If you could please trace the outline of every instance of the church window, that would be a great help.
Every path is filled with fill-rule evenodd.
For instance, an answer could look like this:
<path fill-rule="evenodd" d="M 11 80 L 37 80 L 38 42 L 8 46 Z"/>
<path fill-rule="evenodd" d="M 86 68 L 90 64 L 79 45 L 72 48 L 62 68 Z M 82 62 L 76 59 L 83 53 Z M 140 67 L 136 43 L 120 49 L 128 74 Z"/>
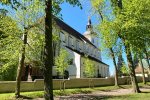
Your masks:
<path fill-rule="evenodd" d="M 86 45 L 83 41 L 83 52 L 87 52 L 86 51 L 85 47 L 86 49 Z"/>
<path fill-rule="evenodd" d="M 73 59 L 74 58 L 70 59 L 68 63 L 70 64 L 68 65 L 73 65 Z"/>
<path fill-rule="evenodd" d="M 69 41 L 67 42 L 69 42 L 69 46 L 73 46 L 73 39 L 70 35 L 69 37 Z"/>
<path fill-rule="evenodd" d="M 86 53 L 90 52 L 89 51 L 89 48 L 87 44 L 86 46 Z"/>
<path fill-rule="evenodd" d="M 71 44 L 74 48 L 74 40 L 71 36 Z"/>
<path fill-rule="evenodd" d="M 77 50 L 79 50 L 79 43 L 78 39 L 76 43 L 77 47 Z"/>
<path fill-rule="evenodd" d="M 61 35 L 61 40 L 62 42 L 66 42 L 66 40 L 65 35 L 62 31 L 60 35 Z"/>
<path fill-rule="evenodd" d="M 96 55 L 98 59 L 99 57 L 99 52 L 97 50 Z"/>
<path fill-rule="evenodd" d="M 81 52 L 82 49 L 82 42 L 79 42 L 79 46 Z"/>
<path fill-rule="evenodd" d="M 96 57 L 96 49 L 94 49 L 94 57 Z"/>

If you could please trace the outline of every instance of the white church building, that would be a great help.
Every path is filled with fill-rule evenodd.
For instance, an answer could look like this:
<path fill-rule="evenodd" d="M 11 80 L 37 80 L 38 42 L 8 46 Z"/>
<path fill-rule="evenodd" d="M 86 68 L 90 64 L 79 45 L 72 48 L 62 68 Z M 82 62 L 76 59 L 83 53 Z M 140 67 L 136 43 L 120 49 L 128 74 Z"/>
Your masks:
<path fill-rule="evenodd" d="M 60 38 L 60 45 L 61 47 L 66 49 L 69 53 L 69 55 L 72 60 L 72 62 L 67 69 L 67 70 L 69 74 L 69 78 L 84 78 L 84 63 L 85 55 L 88 55 L 88 58 L 94 62 L 94 66 L 92 66 L 96 68 L 95 74 L 95 77 L 109 77 L 109 65 L 108 65 L 103 62 L 102 63 L 101 53 L 99 48 L 100 46 L 99 41 L 97 35 L 93 30 L 92 26 L 91 21 L 89 18 L 88 23 L 86 26 L 86 30 L 83 34 L 83 35 L 65 23 L 61 20 L 57 18 L 54 18 L 56 25 L 61 31 L 58 33 Z M 53 74 L 56 74 L 56 71 L 53 71 Z"/>

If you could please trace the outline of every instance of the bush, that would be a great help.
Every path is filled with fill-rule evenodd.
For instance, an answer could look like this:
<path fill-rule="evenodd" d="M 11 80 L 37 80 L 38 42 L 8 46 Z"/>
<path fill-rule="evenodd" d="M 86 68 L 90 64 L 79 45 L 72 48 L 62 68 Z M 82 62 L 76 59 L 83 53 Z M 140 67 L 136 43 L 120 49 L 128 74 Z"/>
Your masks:
<path fill-rule="evenodd" d="M 11 66 L 7 66 L 6 68 L 1 67 L 0 72 L 0 80 L 3 81 L 12 81 L 16 80 L 16 75 L 17 69 L 16 65 L 9 65 Z"/>

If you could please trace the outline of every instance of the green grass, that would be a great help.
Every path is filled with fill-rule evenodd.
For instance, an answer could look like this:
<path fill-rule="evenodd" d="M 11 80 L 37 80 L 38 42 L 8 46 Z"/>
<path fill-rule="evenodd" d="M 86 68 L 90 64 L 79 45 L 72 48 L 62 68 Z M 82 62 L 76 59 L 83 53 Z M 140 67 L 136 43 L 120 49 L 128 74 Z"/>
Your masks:
<path fill-rule="evenodd" d="M 81 94 L 86 94 L 96 91 L 108 91 L 117 89 L 122 88 L 131 88 L 131 86 L 129 85 L 121 85 L 120 87 L 110 86 L 101 87 L 87 88 L 81 88 L 69 89 L 65 89 L 65 91 L 55 90 L 54 91 L 54 96 L 70 95 L 73 94 L 79 94 L 83 93 Z M 23 97 L 24 98 L 32 99 L 33 98 L 42 98 L 43 96 L 43 91 L 37 91 L 33 92 L 21 92 L 21 94 Z M 14 99 L 14 93 L 1 93 L 0 96 L 0 100 L 8 100 L 12 99 L 10 100 Z M 109 97 L 105 99 L 112 100 L 127 100 L 126 97 L 128 96 L 117 96 L 119 97 L 114 97 L 113 98 L 111 97 L 112 98 Z M 138 97 L 137 98 L 139 97 L 137 96 L 142 97 L 137 94 L 133 94 L 135 95 L 129 95 L 128 97 L 134 98 Z M 146 95 L 149 93 L 141 93 L 140 95 L 144 96 L 145 94 L 145 96 L 150 97 L 150 95 L 148 96 Z M 141 86 L 143 86 L 143 84 L 138 84 Z M 142 99 L 145 100 L 149 100 L 147 99 Z"/>
<path fill-rule="evenodd" d="M 61 96 L 65 95 L 78 94 L 82 94 L 80 93 L 86 94 L 90 93 L 94 91 L 108 91 L 116 89 L 120 88 L 119 87 L 111 86 L 104 86 L 106 87 L 101 87 L 87 88 L 81 88 L 69 89 L 65 89 L 65 91 L 55 90 L 54 91 L 54 96 Z M 21 96 L 22 95 L 26 98 L 40 98 L 41 97 L 42 99 L 43 95 L 43 91 L 37 91 L 33 92 L 21 92 Z M 0 100 L 3 100 L 14 99 L 14 93 L 1 93 L 0 96 Z M 122 85 L 123 88 L 128 88 L 132 86 L 126 85 Z"/>
<path fill-rule="evenodd" d="M 31 99 L 34 98 L 38 98 L 43 97 L 43 91 L 37 91 L 35 92 L 21 92 L 21 94 L 23 97 L 21 98 L 27 98 Z M 15 100 L 15 94 L 13 93 L 2 93 L 4 94 L 0 94 L 0 100 L 13 100 L 14 99 Z M 19 100 L 20 100 L 20 99 L 19 98 Z"/>

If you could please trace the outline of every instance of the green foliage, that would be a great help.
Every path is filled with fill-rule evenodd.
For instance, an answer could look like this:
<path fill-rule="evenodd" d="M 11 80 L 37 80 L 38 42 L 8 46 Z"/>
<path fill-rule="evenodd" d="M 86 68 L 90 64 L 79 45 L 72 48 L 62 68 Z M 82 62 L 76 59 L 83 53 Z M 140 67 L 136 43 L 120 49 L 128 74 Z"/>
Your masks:
<path fill-rule="evenodd" d="M 84 72 L 86 77 L 91 78 L 95 76 L 95 70 L 96 72 L 95 68 L 93 60 L 92 62 L 88 57 L 85 57 L 84 64 Z"/>
<path fill-rule="evenodd" d="M 116 0 L 111 0 L 111 4 L 110 6 L 111 10 L 109 9 L 105 9 L 108 7 L 101 4 L 103 4 L 106 2 L 102 0 L 103 1 L 95 1 L 94 4 L 95 2 L 94 9 L 97 4 L 99 9 L 100 8 L 102 8 L 98 10 L 100 10 L 103 16 L 103 20 L 101 24 L 99 25 L 98 29 L 99 29 L 101 33 L 100 34 L 103 47 L 106 48 L 115 47 L 119 45 L 121 46 L 125 45 L 129 45 L 132 48 L 133 52 L 139 52 L 137 53 L 143 52 L 143 48 L 148 47 L 150 42 L 150 29 L 149 31 L 150 25 L 150 15 L 149 17 L 150 9 L 150 1 L 146 0 L 119 0 L 122 1 L 122 8 L 118 3 Z M 109 14 L 104 13 L 108 10 Z M 117 49 L 121 51 L 121 49 L 118 49 L 117 47 Z M 117 39 L 121 38 L 120 39 L 120 40 Z M 95 0 L 91 0 L 93 1 Z M 116 51 L 115 52 L 116 54 Z"/>
<path fill-rule="evenodd" d="M 125 1 L 127 0 L 122 0 L 123 4 L 123 8 L 120 12 L 119 10 L 120 9 L 116 7 L 114 10 L 115 16 L 116 17 L 112 24 L 115 24 L 112 26 L 116 27 L 116 33 L 118 29 L 118 31 L 123 38 L 125 39 L 125 43 L 128 44 L 128 43 L 133 47 L 131 48 L 137 49 L 141 49 L 144 45 L 144 41 L 148 43 L 149 43 L 150 40 L 146 39 L 149 37 L 150 37 L 149 32 L 150 34 L 149 28 L 150 24 L 149 26 L 150 19 L 149 14 L 150 10 L 148 9 L 150 6 L 150 1 L 144 0 L 146 1 L 140 0 L 131 0 Z"/>
<path fill-rule="evenodd" d="M 9 17 L 1 15 L 0 16 L 1 17 L 0 24 L 0 32 L 1 30 L 0 39 L 0 74 L 1 80 L 14 80 L 15 75 L 16 71 L 17 64 L 19 59 L 18 59 L 21 43 L 22 45 L 21 39 L 21 35 L 19 30 L 18 30 L 16 22 Z"/>
<path fill-rule="evenodd" d="M 117 65 L 118 75 L 121 76 L 121 75 L 126 73 L 122 72 L 122 67 L 126 66 L 125 65 L 124 59 L 123 58 L 121 53 L 118 57 L 118 61 Z M 123 70 L 124 70 L 124 69 L 123 68 Z"/>
<path fill-rule="evenodd" d="M 129 75 L 129 69 L 124 63 L 122 67 L 121 66 L 121 71 L 123 75 Z"/>
<path fill-rule="evenodd" d="M 36 67 L 41 67 L 43 65 L 42 58 L 42 54 L 44 46 L 44 34 L 40 34 L 42 33 L 37 29 L 39 28 L 34 28 L 28 32 L 28 45 L 26 47 L 26 58 L 25 62 L 29 63 Z"/>
<path fill-rule="evenodd" d="M 44 37 L 43 30 L 41 28 L 40 23 L 41 25 L 41 21 L 40 17 L 43 15 L 44 11 L 44 6 L 37 0 L 32 0 L 34 1 L 28 0 L 24 0 L 26 1 L 20 1 L 20 4 L 24 5 L 26 8 L 26 10 L 19 7 L 17 11 L 13 10 L 13 15 L 11 16 L 12 18 L 11 18 L 7 16 L 1 15 L 0 26 L 0 54 L 1 58 L 0 59 L 2 67 L 1 68 L 1 75 L 3 80 L 10 79 L 10 80 L 14 80 L 14 78 L 12 79 L 4 77 L 5 76 L 10 76 L 8 77 L 14 76 L 16 75 L 14 70 L 16 70 L 17 69 L 13 67 L 15 66 L 16 67 L 18 66 L 19 56 L 23 42 L 22 40 L 23 30 L 24 32 L 24 27 L 27 28 L 28 34 L 28 36 L 26 48 L 26 57 L 25 62 L 32 64 L 34 66 L 40 66 L 42 65 L 41 58 L 41 51 L 43 50 L 44 44 Z M 11 75 L 9 74 L 11 74 L 10 72 L 15 73 Z M 11 15 L 10 11 L 8 14 L 9 15 L 10 14 Z"/>
<path fill-rule="evenodd" d="M 1 70 L 0 73 L 0 80 L 7 81 L 15 81 L 16 77 L 17 66 L 16 68 L 17 65 L 14 64 L 10 65 L 11 64 L 3 66 L 2 67 L 0 70 Z M 8 64 L 8 63 L 7 62 L 7 64 Z"/>
<path fill-rule="evenodd" d="M 116 0 L 111 0 L 111 8 L 113 12 L 112 13 L 109 9 L 105 9 L 108 7 L 101 5 L 106 1 L 101 2 L 96 1 L 93 3 L 98 3 L 101 8 L 101 12 L 106 10 L 110 12 L 110 14 L 105 14 L 105 12 L 101 13 L 103 14 L 103 20 L 102 24 L 100 24 L 99 28 L 101 32 L 102 39 L 102 43 L 105 44 L 106 47 L 112 47 L 118 40 L 118 36 L 122 38 L 125 44 L 130 44 L 135 50 L 135 51 L 142 48 L 144 46 L 145 42 L 146 41 L 148 45 L 150 41 L 148 38 L 150 37 L 149 32 L 150 34 L 149 28 L 150 24 L 149 26 L 150 19 L 149 21 L 149 14 L 150 10 L 148 9 L 150 6 L 150 1 L 144 0 L 146 1 L 140 0 L 122 0 L 122 2 L 123 8 L 121 9 L 119 8 L 117 4 L 118 4 Z M 91 0 L 93 1 L 95 0 Z M 94 6 L 95 8 L 95 5 Z"/>
<path fill-rule="evenodd" d="M 68 52 L 64 49 L 60 49 L 59 55 L 55 58 L 55 62 L 56 68 L 55 68 L 57 72 L 60 72 L 58 73 L 64 77 L 64 71 L 68 68 L 69 64 L 69 56 Z"/>

